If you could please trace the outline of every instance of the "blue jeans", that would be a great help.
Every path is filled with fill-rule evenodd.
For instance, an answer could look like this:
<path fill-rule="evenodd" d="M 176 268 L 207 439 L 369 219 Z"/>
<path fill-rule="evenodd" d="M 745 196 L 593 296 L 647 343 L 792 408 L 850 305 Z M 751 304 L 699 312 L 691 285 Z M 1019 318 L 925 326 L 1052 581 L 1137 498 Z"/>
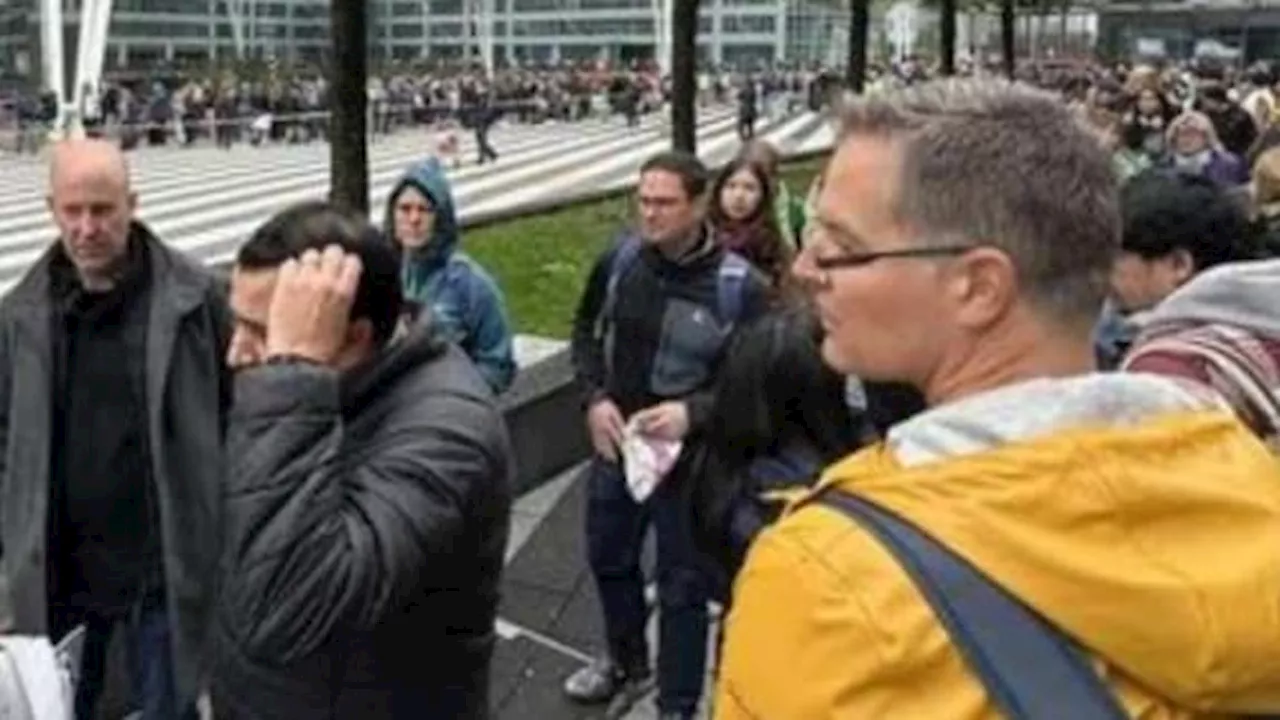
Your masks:
<path fill-rule="evenodd" d="M 142 720 L 194 720 L 199 716 L 193 703 L 179 711 L 173 673 L 171 637 L 166 604 L 161 596 L 140 602 L 121 616 L 105 617 L 94 613 L 55 608 L 51 614 L 51 629 L 56 639 L 82 623 L 86 629 L 80 677 L 75 698 L 77 720 L 92 720 L 106 684 L 106 664 L 110 640 L 116 627 L 121 627 L 126 639 L 129 680 L 136 709 L 141 711 Z"/>
<path fill-rule="evenodd" d="M 621 470 L 618 466 L 598 458 L 592 463 L 586 523 L 589 558 L 601 601 L 609 650 L 613 660 L 631 674 L 648 672 L 648 646 L 645 635 L 647 612 L 643 596 L 644 582 L 640 561 L 645 531 L 651 521 L 657 538 L 657 578 L 659 605 L 658 704 L 660 712 L 694 713 L 703 690 L 707 645 L 707 582 L 702 572 L 688 523 L 687 513 L 682 512 L 674 478 L 668 478 L 643 505 L 635 502 L 629 493 Z"/>

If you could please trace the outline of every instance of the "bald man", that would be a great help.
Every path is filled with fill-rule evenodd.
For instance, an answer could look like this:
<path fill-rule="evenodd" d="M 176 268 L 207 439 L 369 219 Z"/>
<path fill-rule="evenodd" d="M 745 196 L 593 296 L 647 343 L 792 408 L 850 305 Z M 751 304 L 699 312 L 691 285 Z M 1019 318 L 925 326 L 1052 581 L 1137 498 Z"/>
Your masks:
<path fill-rule="evenodd" d="M 146 720 L 193 718 L 194 702 L 203 682 L 204 648 L 219 548 L 222 431 L 230 386 L 223 365 L 231 325 L 223 290 L 210 274 L 158 240 L 133 214 L 137 205 L 124 156 L 114 146 L 98 140 L 79 140 L 55 146 L 50 172 L 48 204 L 59 236 L 0 305 L 0 509 L 0 574 L 8 581 L 15 631 L 59 638 L 81 624 L 88 629 L 76 717 L 92 718 L 104 685 L 108 638 L 117 630 L 125 637 L 131 695 Z"/>

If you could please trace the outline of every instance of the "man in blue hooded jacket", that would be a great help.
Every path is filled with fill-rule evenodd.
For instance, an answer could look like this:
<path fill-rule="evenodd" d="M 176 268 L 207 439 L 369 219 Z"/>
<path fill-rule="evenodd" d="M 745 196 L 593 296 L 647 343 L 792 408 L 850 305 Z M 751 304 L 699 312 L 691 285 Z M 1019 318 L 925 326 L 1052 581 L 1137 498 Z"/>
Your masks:
<path fill-rule="evenodd" d="M 405 298 L 421 306 L 436 331 L 446 339 L 457 344 L 470 358 L 496 394 L 510 387 L 516 371 L 511 334 L 501 291 L 492 278 L 481 266 L 458 249 L 459 231 L 450 184 L 438 159 L 433 157 L 410 168 L 389 196 L 385 228 L 403 254 L 402 279 Z"/>

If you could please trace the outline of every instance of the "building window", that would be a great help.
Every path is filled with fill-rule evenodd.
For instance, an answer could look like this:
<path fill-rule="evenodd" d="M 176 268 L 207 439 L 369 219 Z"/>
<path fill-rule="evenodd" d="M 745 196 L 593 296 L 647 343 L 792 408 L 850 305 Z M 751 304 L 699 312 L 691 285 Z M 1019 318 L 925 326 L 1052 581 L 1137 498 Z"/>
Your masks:
<path fill-rule="evenodd" d="M 769 34 L 774 32 L 775 26 L 775 17 L 768 15 L 725 15 L 723 19 L 723 31 L 727 34 Z"/>
<path fill-rule="evenodd" d="M 421 24 L 403 25 L 405 24 L 395 24 L 391 26 L 391 37 L 396 39 L 421 38 L 423 35 L 423 28 Z"/>
<path fill-rule="evenodd" d="M 460 15 L 463 11 L 463 4 L 462 0 L 430 0 L 428 7 L 428 14 L 445 15 L 449 14 Z"/>
<path fill-rule="evenodd" d="M 288 17 L 288 6 L 282 3 L 260 3 L 256 5 L 256 15 L 261 18 L 265 17 L 280 18 Z"/>
<path fill-rule="evenodd" d="M 653 20 L 646 18 L 607 18 L 605 19 L 585 19 L 565 20 L 559 19 L 537 20 L 516 20 L 512 22 L 512 35 L 519 37 L 556 37 L 567 36 L 584 37 L 630 35 L 652 35 L 654 31 Z"/>
<path fill-rule="evenodd" d="M 463 35 L 461 22 L 438 22 L 430 24 L 430 36 L 444 38 L 457 38 Z"/>
<path fill-rule="evenodd" d="M 207 37 L 209 33 L 209 26 L 202 18 L 200 22 L 190 23 L 171 23 L 150 21 L 117 16 L 111 26 L 112 33 L 117 39 L 125 37 L 151 40 L 198 37 Z"/>
<path fill-rule="evenodd" d="M 517 12 L 542 11 L 555 11 L 568 9 L 564 0 L 511 0 L 513 10 Z"/>
<path fill-rule="evenodd" d="M 652 6 L 652 0 L 578 0 L 578 4 L 582 9 L 587 10 L 624 9 L 650 9 Z"/>
<path fill-rule="evenodd" d="M 293 6 L 293 15 L 295 19 L 307 19 L 311 18 L 320 19 L 327 19 L 329 14 L 327 5 L 315 4 L 304 4 L 300 3 Z"/>
<path fill-rule="evenodd" d="M 774 60 L 774 49 L 772 45 L 742 44 L 740 45 L 726 45 L 723 49 L 723 59 L 725 64 L 742 68 L 752 68 L 766 66 Z"/>

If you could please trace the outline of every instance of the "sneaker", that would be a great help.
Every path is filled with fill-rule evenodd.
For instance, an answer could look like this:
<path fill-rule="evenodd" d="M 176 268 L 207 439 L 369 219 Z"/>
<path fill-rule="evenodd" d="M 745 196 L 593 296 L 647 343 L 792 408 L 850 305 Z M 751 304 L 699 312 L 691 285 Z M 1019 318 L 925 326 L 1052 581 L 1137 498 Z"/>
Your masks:
<path fill-rule="evenodd" d="M 574 673 L 564 682 L 563 691 L 568 698 L 583 704 L 602 704 L 612 699 L 632 677 L 609 659 L 598 659 Z M 647 679 L 652 675 L 647 669 L 641 672 L 632 673 L 637 679 Z"/>
<path fill-rule="evenodd" d="M 599 659 L 582 668 L 569 677 L 564 683 L 563 692 L 570 699 L 581 704 L 601 704 L 608 701 L 613 697 L 624 678 L 619 668 L 607 659 Z"/>
<path fill-rule="evenodd" d="M 628 714 L 634 706 L 651 694 L 656 689 L 656 681 L 652 674 L 646 673 L 645 675 L 625 678 L 617 688 L 612 700 L 606 710 L 604 716 L 606 720 L 619 720 Z"/>

